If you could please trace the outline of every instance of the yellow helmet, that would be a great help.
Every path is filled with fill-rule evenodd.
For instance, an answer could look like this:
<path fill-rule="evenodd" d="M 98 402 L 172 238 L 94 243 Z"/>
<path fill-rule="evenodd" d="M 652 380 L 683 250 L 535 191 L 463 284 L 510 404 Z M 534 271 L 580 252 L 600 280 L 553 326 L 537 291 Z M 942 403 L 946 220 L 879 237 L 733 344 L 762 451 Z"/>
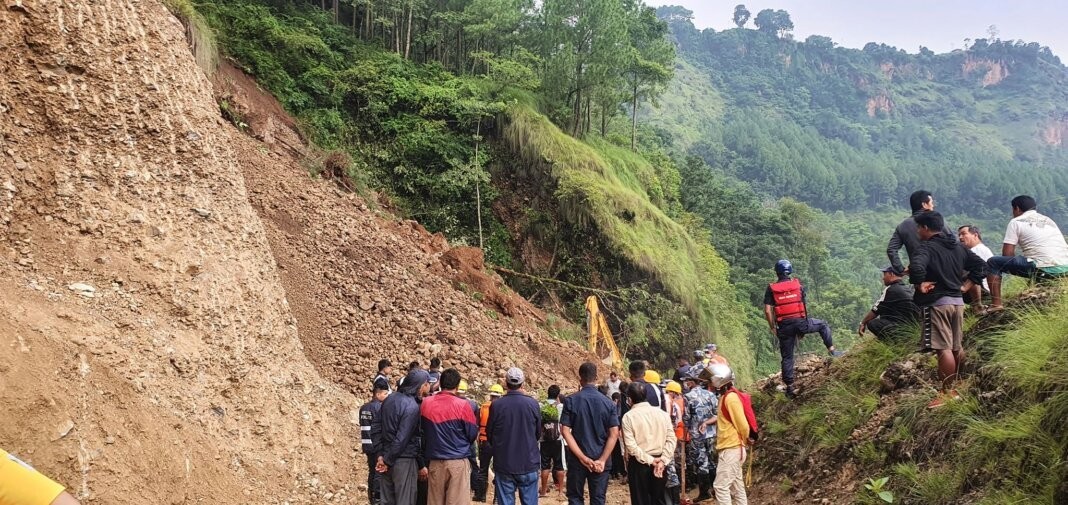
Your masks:
<path fill-rule="evenodd" d="M 662 381 L 659 373 L 653 370 L 646 370 L 644 377 L 645 382 L 652 384 L 658 384 Z"/>
<path fill-rule="evenodd" d="M 468 384 L 466 380 L 462 379 L 459 383 L 458 390 L 459 393 L 466 393 L 468 390 Z"/>
<path fill-rule="evenodd" d="M 499 396 L 504 394 L 503 387 L 499 384 L 492 384 L 489 389 L 489 394 L 492 396 Z"/>
<path fill-rule="evenodd" d="M 673 380 L 668 382 L 666 389 L 667 392 L 672 393 L 681 394 L 682 390 L 681 385 Z"/>

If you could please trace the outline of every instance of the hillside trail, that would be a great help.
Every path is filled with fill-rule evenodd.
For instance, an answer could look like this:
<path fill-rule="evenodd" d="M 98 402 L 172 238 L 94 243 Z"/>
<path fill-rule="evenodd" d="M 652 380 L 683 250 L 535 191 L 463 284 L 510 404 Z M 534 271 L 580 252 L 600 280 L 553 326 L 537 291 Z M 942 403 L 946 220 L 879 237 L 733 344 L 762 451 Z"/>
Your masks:
<path fill-rule="evenodd" d="M 184 27 L 156 0 L 5 0 L 0 13 L 0 227 L 0 402 L 4 407 L 0 445 L 64 484 L 85 503 L 123 504 L 146 503 L 363 503 L 357 414 L 380 355 L 401 363 L 438 355 L 484 386 L 509 364 L 524 366 L 536 387 L 555 381 L 573 388 L 575 368 L 587 356 L 580 344 L 556 340 L 544 331 L 537 312 L 504 294 L 479 300 L 456 288 L 462 281 L 489 291 L 500 280 L 478 269 L 478 254 L 449 246 L 417 225 L 370 209 L 359 197 L 309 176 L 298 155 L 301 143 L 286 148 L 245 135 L 221 118 L 212 83 L 196 65 L 184 38 Z"/>

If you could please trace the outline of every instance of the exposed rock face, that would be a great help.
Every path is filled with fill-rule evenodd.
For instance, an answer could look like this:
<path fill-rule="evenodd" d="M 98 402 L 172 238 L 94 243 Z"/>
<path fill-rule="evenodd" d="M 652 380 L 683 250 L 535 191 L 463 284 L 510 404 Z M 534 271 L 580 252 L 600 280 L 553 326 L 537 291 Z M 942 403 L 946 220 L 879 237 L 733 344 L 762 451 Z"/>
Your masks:
<path fill-rule="evenodd" d="M 1062 113 L 1048 118 L 1041 127 L 1040 136 L 1043 142 L 1050 146 L 1059 147 L 1063 146 L 1065 138 L 1068 137 L 1068 113 Z"/>
<path fill-rule="evenodd" d="M 966 78 L 979 74 L 979 84 L 983 87 L 987 87 L 997 85 L 1010 75 L 1008 67 L 1004 62 L 987 59 L 980 59 L 967 56 L 962 65 L 962 76 Z"/>
<path fill-rule="evenodd" d="M 895 104 L 886 91 L 879 94 L 870 98 L 867 103 L 867 113 L 869 117 L 875 117 L 877 113 L 889 114 L 893 112 Z"/>

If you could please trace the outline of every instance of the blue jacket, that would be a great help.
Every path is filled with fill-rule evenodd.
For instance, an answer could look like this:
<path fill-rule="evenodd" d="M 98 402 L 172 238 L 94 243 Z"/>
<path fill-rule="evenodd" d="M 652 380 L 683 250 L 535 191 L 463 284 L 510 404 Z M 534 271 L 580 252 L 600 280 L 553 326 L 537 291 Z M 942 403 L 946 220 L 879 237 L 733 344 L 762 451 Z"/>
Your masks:
<path fill-rule="evenodd" d="M 398 458 L 415 458 L 422 461 L 420 426 L 420 409 L 418 397 L 419 390 L 428 380 L 427 371 L 416 368 L 408 373 L 398 391 L 388 396 L 382 405 L 379 415 L 375 417 L 372 426 L 372 431 L 380 434 L 378 440 L 374 440 L 374 452 L 382 456 L 386 465 L 393 466 Z"/>
<path fill-rule="evenodd" d="M 444 391 L 436 395 L 425 399 L 420 408 L 426 458 L 430 460 L 443 460 L 466 459 L 478 434 L 478 425 L 470 403 L 451 392 Z"/>
<path fill-rule="evenodd" d="M 507 474 L 524 474 L 540 471 L 540 448 L 539 444 L 542 428 L 540 407 L 537 401 L 517 390 L 510 390 L 505 395 L 493 402 L 489 415 L 486 432 L 493 457 L 493 468 L 496 473 Z"/>

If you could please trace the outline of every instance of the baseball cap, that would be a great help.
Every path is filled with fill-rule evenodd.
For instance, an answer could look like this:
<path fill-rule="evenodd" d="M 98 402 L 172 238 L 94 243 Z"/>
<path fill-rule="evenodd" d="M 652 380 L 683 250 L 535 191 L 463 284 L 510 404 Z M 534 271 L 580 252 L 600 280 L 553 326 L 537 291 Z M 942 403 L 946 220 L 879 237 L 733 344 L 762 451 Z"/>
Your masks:
<path fill-rule="evenodd" d="M 506 377 L 506 381 L 509 385 L 516 386 L 523 384 L 525 380 L 525 376 L 523 371 L 517 367 L 513 367 L 507 370 Z"/>
<path fill-rule="evenodd" d="M 714 344 L 709 344 L 707 347 L 708 350 L 716 350 L 718 349 L 717 345 L 713 343 Z"/>
<path fill-rule="evenodd" d="M 903 275 L 903 271 L 894 267 L 893 265 L 888 265 L 879 270 L 884 273 L 892 273 L 899 276 Z"/>

